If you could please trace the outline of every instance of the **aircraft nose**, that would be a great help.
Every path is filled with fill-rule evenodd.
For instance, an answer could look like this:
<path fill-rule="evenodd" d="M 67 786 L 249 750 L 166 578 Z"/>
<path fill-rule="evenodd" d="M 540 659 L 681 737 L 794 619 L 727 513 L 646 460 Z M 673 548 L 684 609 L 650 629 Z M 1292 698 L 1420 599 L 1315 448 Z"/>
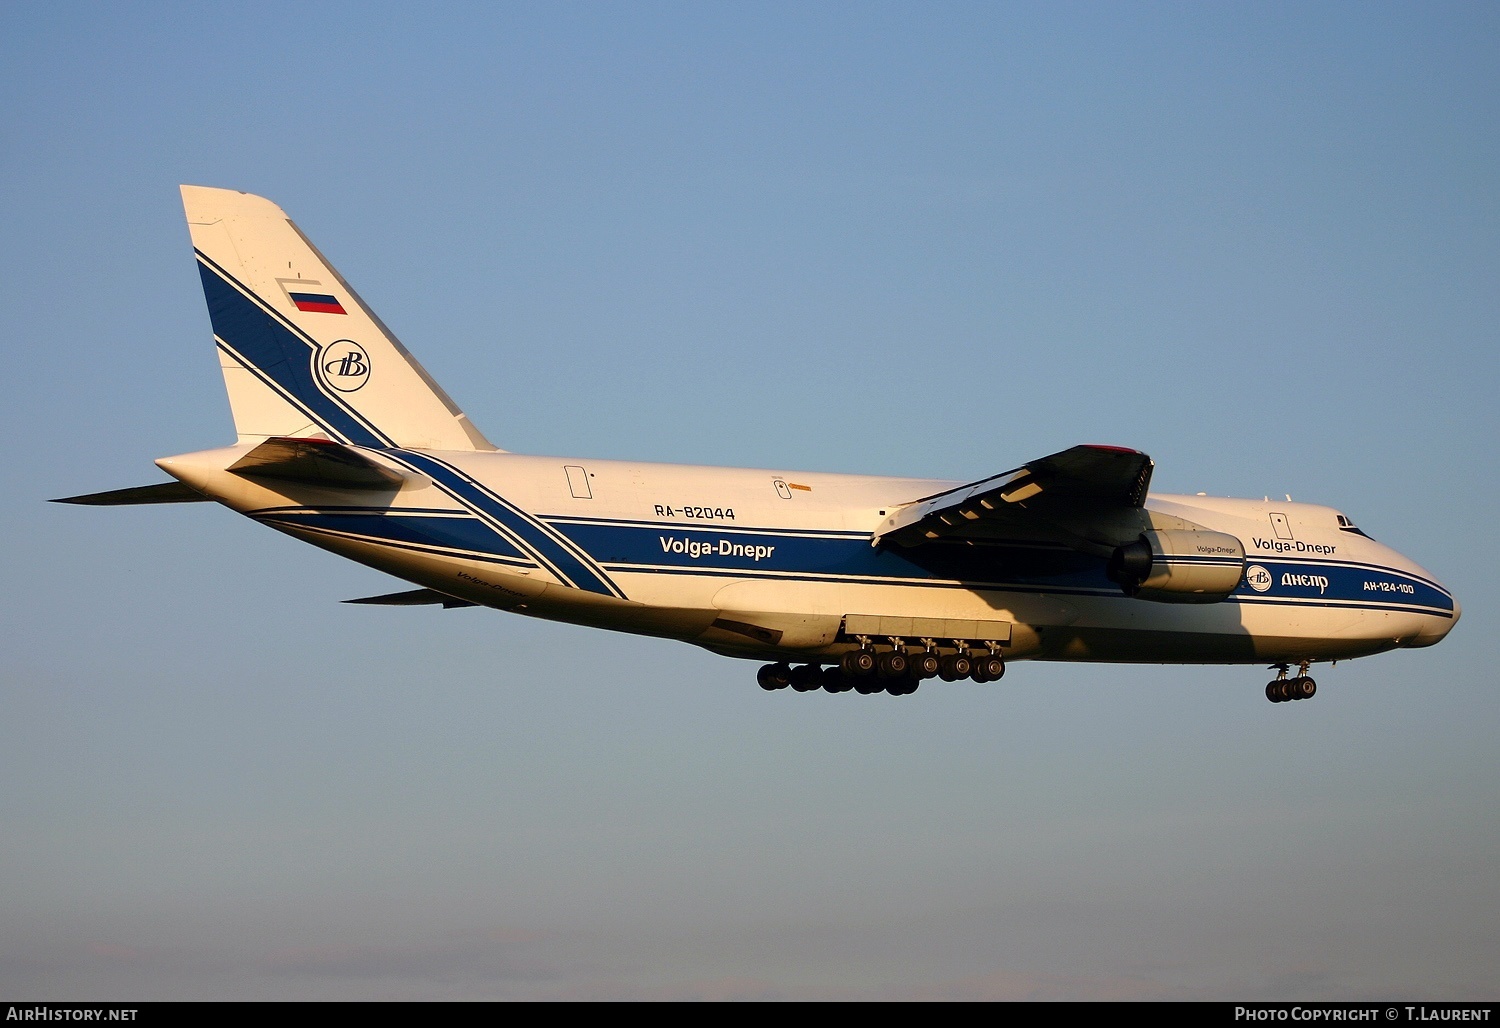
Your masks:
<path fill-rule="evenodd" d="M 1443 617 L 1435 615 L 1426 615 L 1422 617 L 1422 622 L 1419 633 L 1404 645 L 1414 648 L 1432 646 L 1443 640 L 1462 616 L 1461 604 L 1454 598 L 1451 617 Z"/>

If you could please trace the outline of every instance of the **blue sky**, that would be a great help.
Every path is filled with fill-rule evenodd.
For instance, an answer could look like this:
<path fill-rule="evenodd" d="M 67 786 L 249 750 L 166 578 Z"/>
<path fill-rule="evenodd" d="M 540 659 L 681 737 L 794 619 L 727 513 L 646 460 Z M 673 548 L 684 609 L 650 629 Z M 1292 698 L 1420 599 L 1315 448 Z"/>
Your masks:
<path fill-rule="evenodd" d="M 1500 945 L 1499 702 L 1484 640 L 1495 636 L 1496 328 L 1500 321 L 1500 14 L 1481 4 L 813 4 L 201 5 L 13 4 L 0 9 L 0 299 L 7 314 L 4 427 L 11 446 L 0 676 L 0 994 L 16 998 L 1496 998 Z M 523 452 L 976 479 L 1081 441 L 1134 446 L 1154 455 L 1157 489 L 1327 502 L 1434 572 L 1464 603 L 1464 620 L 1443 645 L 1325 668 L 1315 703 L 1266 704 L 1263 669 L 1019 664 L 996 686 L 929 686 L 910 698 L 761 692 L 749 666 L 689 648 L 484 612 L 349 608 L 337 602 L 397 584 L 207 506 L 97 510 L 46 505 L 45 498 L 158 480 L 151 459 L 233 439 L 176 190 L 180 181 L 244 189 L 280 202 L 497 445 Z"/>

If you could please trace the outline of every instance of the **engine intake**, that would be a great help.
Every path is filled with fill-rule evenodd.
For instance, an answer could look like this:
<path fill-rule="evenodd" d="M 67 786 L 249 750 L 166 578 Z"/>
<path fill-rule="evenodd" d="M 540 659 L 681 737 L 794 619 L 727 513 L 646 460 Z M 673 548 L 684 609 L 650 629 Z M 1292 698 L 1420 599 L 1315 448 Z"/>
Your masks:
<path fill-rule="evenodd" d="M 1228 534 L 1199 530 L 1163 530 L 1143 532 L 1137 541 L 1118 547 L 1109 561 L 1108 574 L 1130 596 L 1158 602 L 1177 603 L 1212 603 L 1222 601 L 1237 587 L 1244 573 L 1245 557 L 1243 545 L 1239 539 Z"/>

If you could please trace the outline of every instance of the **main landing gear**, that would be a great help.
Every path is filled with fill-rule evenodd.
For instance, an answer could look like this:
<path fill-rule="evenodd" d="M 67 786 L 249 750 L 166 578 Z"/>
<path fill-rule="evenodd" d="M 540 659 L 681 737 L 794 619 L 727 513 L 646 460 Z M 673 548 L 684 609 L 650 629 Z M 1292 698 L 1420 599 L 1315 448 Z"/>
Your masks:
<path fill-rule="evenodd" d="M 1299 672 L 1296 676 L 1288 678 L 1289 664 L 1272 665 L 1278 672 L 1278 677 L 1266 685 L 1266 696 L 1269 701 L 1277 703 L 1295 700 L 1309 699 L 1315 695 L 1317 690 L 1316 682 L 1306 674 L 1312 661 L 1306 659 L 1300 663 Z"/>
<path fill-rule="evenodd" d="M 923 640 L 920 650 L 899 645 L 880 652 L 868 644 L 845 654 L 838 664 L 826 667 L 813 663 L 793 667 L 785 662 L 768 664 L 759 669 L 756 679 L 764 690 L 773 691 L 789 687 L 801 693 L 820 689 L 832 693 L 854 691 L 867 695 L 884 692 L 890 695 L 905 695 L 915 692 L 923 680 L 937 677 L 949 682 L 967 679 L 977 682 L 995 682 L 1004 676 L 1006 665 L 998 646 L 991 643 L 988 650 L 972 652 L 966 647 L 942 655 L 930 640 Z"/>

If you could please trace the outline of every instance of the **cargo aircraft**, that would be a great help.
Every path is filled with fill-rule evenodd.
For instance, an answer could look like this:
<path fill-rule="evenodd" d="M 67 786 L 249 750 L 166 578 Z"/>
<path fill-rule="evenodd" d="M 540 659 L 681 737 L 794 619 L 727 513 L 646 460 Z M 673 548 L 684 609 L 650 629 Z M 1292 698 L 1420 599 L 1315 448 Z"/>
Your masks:
<path fill-rule="evenodd" d="M 995 681 L 1013 660 L 1266 664 L 1278 670 L 1265 695 L 1275 703 L 1315 694 L 1310 665 L 1440 642 L 1460 617 L 1459 604 L 1428 571 L 1366 535 L 1334 508 L 1297 503 L 1148 493 L 1154 462 L 1141 451 L 1081 444 L 975 483 L 518 455 L 491 444 L 277 205 L 262 197 L 229 190 L 183 185 L 181 192 L 238 438 L 234 445 L 157 460 L 174 482 L 67 498 L 64 502 L 105 505 L 213 500 L 274 529 L 397 577 L 416 588 L 348 602 L 395 605 L 483 606 L 570 623 L 690 642 L 725 656 L 758 660 L 761 687 L 904 695 L 927 679 Z"/>

